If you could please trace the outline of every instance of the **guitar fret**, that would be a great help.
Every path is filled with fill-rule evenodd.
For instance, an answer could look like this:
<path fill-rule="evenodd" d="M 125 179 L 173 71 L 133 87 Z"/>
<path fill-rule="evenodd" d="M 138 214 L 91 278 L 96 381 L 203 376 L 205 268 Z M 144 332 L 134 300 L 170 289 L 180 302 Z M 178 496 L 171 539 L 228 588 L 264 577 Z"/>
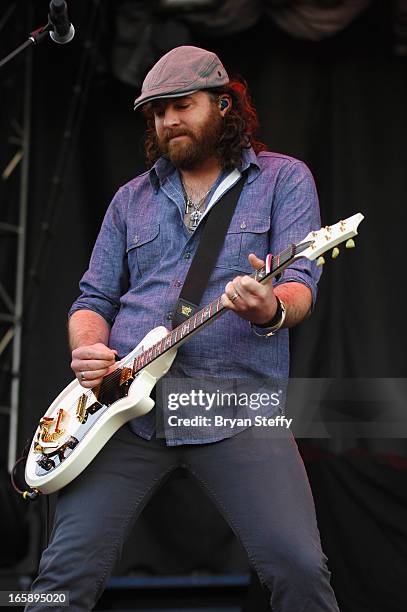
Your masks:
<path fill-rule="evenodd" d="M 152 361 L 174 345 L 193 331 L 199 328 L 214 315 L 225 309 L 222 303 L 222 295 L 218 298 L 197 312 L 190 318 L 170 332 L 158 342 L 135 358 L 133 365 L 133 370 L 137 371 Z M 259 281 L 263 280 L 267 276 L 275 272 L 278 268 L 282 266 L 295 255 L 295 245 L 291 245 L 289 249 L 272 258 L 270 271 L 267 275 L 265 266 L 260 270 L 253 271 L 252 277 Z"/>
<path fill-rule="evenodd" d="M 207 305 L 203 310 L 203 320 L 209 317 L 210 315 L 210 309 Z"/>
<path fill-rule="evenodd" d="M 148 363 L 159 356 L 193 331 L 199 328 L 214 315 L 224 310 L 222 302 L 222 295 L 218 298 L 197 312 L 190 318 L 170 332 L 162 339 L 136 358 L 135 357 L 133 368 L 138 370 Z M 252 277 L 260 281 L 266 277 L 273 273 L 295 255 L 295 251 L 292 244 L 289 249 L 272 258 L 270 271 L 267 275 L 265 266 L 260 270 L 253 271 Z"/>
<path fill-rule="evenodd" d="M 189 333 L 199 331 L 213 320 L 229 311 L 222 303 L 222 295 L 197 311 L 191 312 L 191 318 L 186 317 L 181 325 L 174 330 L 161 327 L 151 331 L 129 355 L 120 361 L 121 365 L 102 379 L 101 383 L 92 389 L 93 403 L 88 407 L 88 393 L 76 397 L 70 408 L 65 400 L 55 409 L 51 416 L 51 409 L 41 419 L 33 441 L 33 446 L 27 458 L 27 467 L 36 475 L 26 479 L 31 488 L 46 493 L 55 491 L 75 477 L 90 462 L 90 457 L 81 463 L 80 455 L 76 456 L 75 446 L 80 442 L 80 448 L 86 451 L 88 433 L 94 425 L 109 428 L 106 417 L 111 418 L 107 409 L 130 394 L 130 386 L 137 377 L 141 387 L 144 367 L 158 357 L 155 374 L 159 374 L 159 363 L 167 351 L 175 353 L 175 347 L 187 341 Z M 363 218 L 363 214 L 359 213 L 348 220 L 341 221 L 334 226 L 329 226 L 317 231 L 311 231 L 300 243 L 289 245 L 287 249 L 274 257 L 268 253 L 266 260 L 266 266 L 259 270 L 251 270 L 251 277 L 262 283 L 280 277 L 283 270 L 298 258 L 305 257 L 312 261 L 333 247 L 350 239 L 357 234 L 356 228 Z M 65 411 L 73 411 L 71 417 L 78 421 L 72 432 L 76 435 L 57 442 L 65 427 Z M 63 482 L 61 469 L 56 470 L 56 478 L 51 472 L 66 459 L 70 460 L 78 461 L 67 481 Z M 42 491 L 41 480 L 44 471 L 50 472 L 51 479 Z M 57 443 L 56 449 L 48 454 L 46 446 L 51 441 Z M 99 410 L 97 417 L 88 421 L 83 429 L 88 416 L 96 415 Z M 150 337 L 157 337 L 156 343 L 147 343 Z M 52 458 L 55 453 L 58 457 L 58 465 L 55 465 Z M 141 388 L 135 395 L 142 394 Z M 80 425 L 81 431 L 75 433 Z M 98 422 L 97 418 L 103 414 Z M 41 457 L 36 456 L 41 452 Z"/>

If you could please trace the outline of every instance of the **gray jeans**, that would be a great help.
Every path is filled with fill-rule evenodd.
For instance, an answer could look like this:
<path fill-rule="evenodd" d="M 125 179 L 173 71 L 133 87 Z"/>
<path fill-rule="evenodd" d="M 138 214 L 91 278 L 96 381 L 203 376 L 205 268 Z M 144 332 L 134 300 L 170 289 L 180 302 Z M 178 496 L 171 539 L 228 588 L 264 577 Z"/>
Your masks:
<path fill-rule="evenodd" d="M 134 519 L 139 515 L 148 500 L 168 474 L 179 465 L 188 468 L 214 502 L 241 542 L 260 580 L 270 591 L 272 612 L 339 612 L 329 580 L 330 574 L 326 566 L 326 556 L 322 552 L 312 496 L 304 466 L 290 431 L 283 437 L 257 437 L 253 427 L 233 437 L 215 443 L 169 447 L 161 439 L 143 440 L 124 426 L 114 435 L 84 472 L 69 485 L 60 491 L 49 545 L 42 555 L 38 576 L 32 584 L 32 592 L 69 591 L 70 599 L 69 610 L 75 612 L 91 610 L 102 593 Z M 42 610 L 40 605 L 28 605 L 25 610 Z M 68 608 L 57 608 L 64 612 Z"/>

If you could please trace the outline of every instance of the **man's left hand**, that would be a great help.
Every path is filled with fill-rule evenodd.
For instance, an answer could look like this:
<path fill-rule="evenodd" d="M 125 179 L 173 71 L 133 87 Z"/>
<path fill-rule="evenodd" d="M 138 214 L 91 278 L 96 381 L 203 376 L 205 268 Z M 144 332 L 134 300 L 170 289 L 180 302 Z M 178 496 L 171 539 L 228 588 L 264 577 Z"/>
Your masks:
<path fill-rule="evenodd" d="M 222 304 L 227 308 L 237 313 L 238 315 L 254 324 L 262 325 L 272 320 L 277 310 L 277 302 L 271 282 L 263 284 L 246 275 L 236 277 L 226 285 L 225 292 L 222 296 Z M 248 258 L 250 263 L 254 269 L 261 269 L 266 263 L 253 254 L 249 254 Z"/>

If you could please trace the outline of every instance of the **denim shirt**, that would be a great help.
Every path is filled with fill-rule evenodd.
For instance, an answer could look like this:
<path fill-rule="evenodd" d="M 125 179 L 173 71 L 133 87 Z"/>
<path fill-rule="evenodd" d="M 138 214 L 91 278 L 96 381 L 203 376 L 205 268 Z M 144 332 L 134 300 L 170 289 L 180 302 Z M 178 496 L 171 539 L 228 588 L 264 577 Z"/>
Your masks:
<path fill-rule="evenodd" d="M 109 344 L 122 358 L 131 351 L 152 328 L 159 326 L 171 327 L 172 313 L 202 232 L 202 223 L 192 234 L 183 223 L 185 205 L 179 173 L 166 158 L 160 158 L 152 168 L 121 187 L 114 197 L 107 211 L 91 257 L 90 264 L 80 283 L 81 294 L 71 307 L 69 314 L 81 309 L 89 309 L 101 315 L 111 327 Z M 247 170 L 244 186 L 227 232 L 221 252 L 201 302 L 201 306 L 213 301 L 224 292 L 225 285 L 236 276 L 253 273 L 247 258 L 251 251 L 263 260 L 268 253 L 276 255 L 293 243 L 301 241 L 309 232 L 320 228 L 319 204 L 313 178 L 305 163 L 288 156 L 271 152 L 261 152 L 257 156 L 251 148 L 244 151 L 241 170 Z M 254 381 L 262 379 L 287 380 L 289 371 L 289 352 L 288 329 L 282 329 L 271 337 L 257 337 L 248 322 L 232 312 L 227 312 L 180 347 L 173 365 L 167 376 L 185 377 L 197 380 L 208 377 L 215 380 L 244 379 Z M 226 426 L 170 427 L 165 419 L 164 430 L 167 445 L 213 442 L 235 434 L 243 428 Z M 293 281 L 303 283 L 311 290 L 314 304 L 320 272 L 314 263 L 303 257 L 291 263 L 274 285 Z M 130 422 L 132 431 L 148 440 L 156 433 L 156 414 L 160 409 L 158 404 L 151 412 Z M 257 415 L 271 415 L 272 408 L 263 406 L 255 410 Z M 220 182 L 221 176 L 212 189 L 212 195 Z"/>

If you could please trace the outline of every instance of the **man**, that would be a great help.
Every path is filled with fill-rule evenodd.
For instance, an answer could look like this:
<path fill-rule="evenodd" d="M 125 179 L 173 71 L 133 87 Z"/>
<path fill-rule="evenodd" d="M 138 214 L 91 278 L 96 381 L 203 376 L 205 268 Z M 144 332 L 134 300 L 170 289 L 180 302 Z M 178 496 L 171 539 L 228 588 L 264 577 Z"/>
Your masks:
<path fill-rule="evenodd" d="M 285 379 L 288 375 L 288 329 L 307 316 L 315 300 L 318 272 L 308 260 L 298 260 L 285 271 L 276 284 L 261 284 L 249 276 L 253 269 L 261 267 L 268 252 L 278 253 L 319 226 L 319 211 L 314 183 L 307 166 L 293 158 L 265 151 L 265 146 L 254 139 L 257 117 L 243 82 L 231 81 L 216 54 L 194 47 L 177 47 L 161 58 L 148 74 L 134 106 L 142 108 L 147 121 L 146 153 L 151 169 L 120 188 L 106 214 L 87 272 L 81 282 L 82 293 L 71 308 L 69 326 L 73 370 L 84 388 L 94 388 L 115 365 L 116 356 L 123 357 L 135 347 L 150 329 L 160 325 L 170 326 L 176 302 L 211 208 L 222 205 L 222 197 L 240 177 L 244 182 L 224 243 L 201 304 L 206 304 L 222 293 L 222 304 L 231 311 L 182 346 L 170 372 L 189 380 L 207 374 L 219 379 Z M 253 427 L 171 427 L 159 407 L 121 428 L 80 476 L 60 492 L 51 541 L 41 560 L 39 575 L 32 587 L 36 591 L 70 591 L 70 610 L 90 610 L 101 594 L 130 527 L 151 495 L 176 466 L 186 466 L 210 495 L 246 549 L 251 564 L 270 593 L 273 612 L 332 612 L 338 610 L 320 543 L 313 502 L 305 471 L 291 433 L 272 437 L 267 430 L 257 437 Z M 164 439 L 158 435 L 156 419 L 163 420 Z M 262 407 L 258 414 L 271 415 L 274 407 Z"/>

